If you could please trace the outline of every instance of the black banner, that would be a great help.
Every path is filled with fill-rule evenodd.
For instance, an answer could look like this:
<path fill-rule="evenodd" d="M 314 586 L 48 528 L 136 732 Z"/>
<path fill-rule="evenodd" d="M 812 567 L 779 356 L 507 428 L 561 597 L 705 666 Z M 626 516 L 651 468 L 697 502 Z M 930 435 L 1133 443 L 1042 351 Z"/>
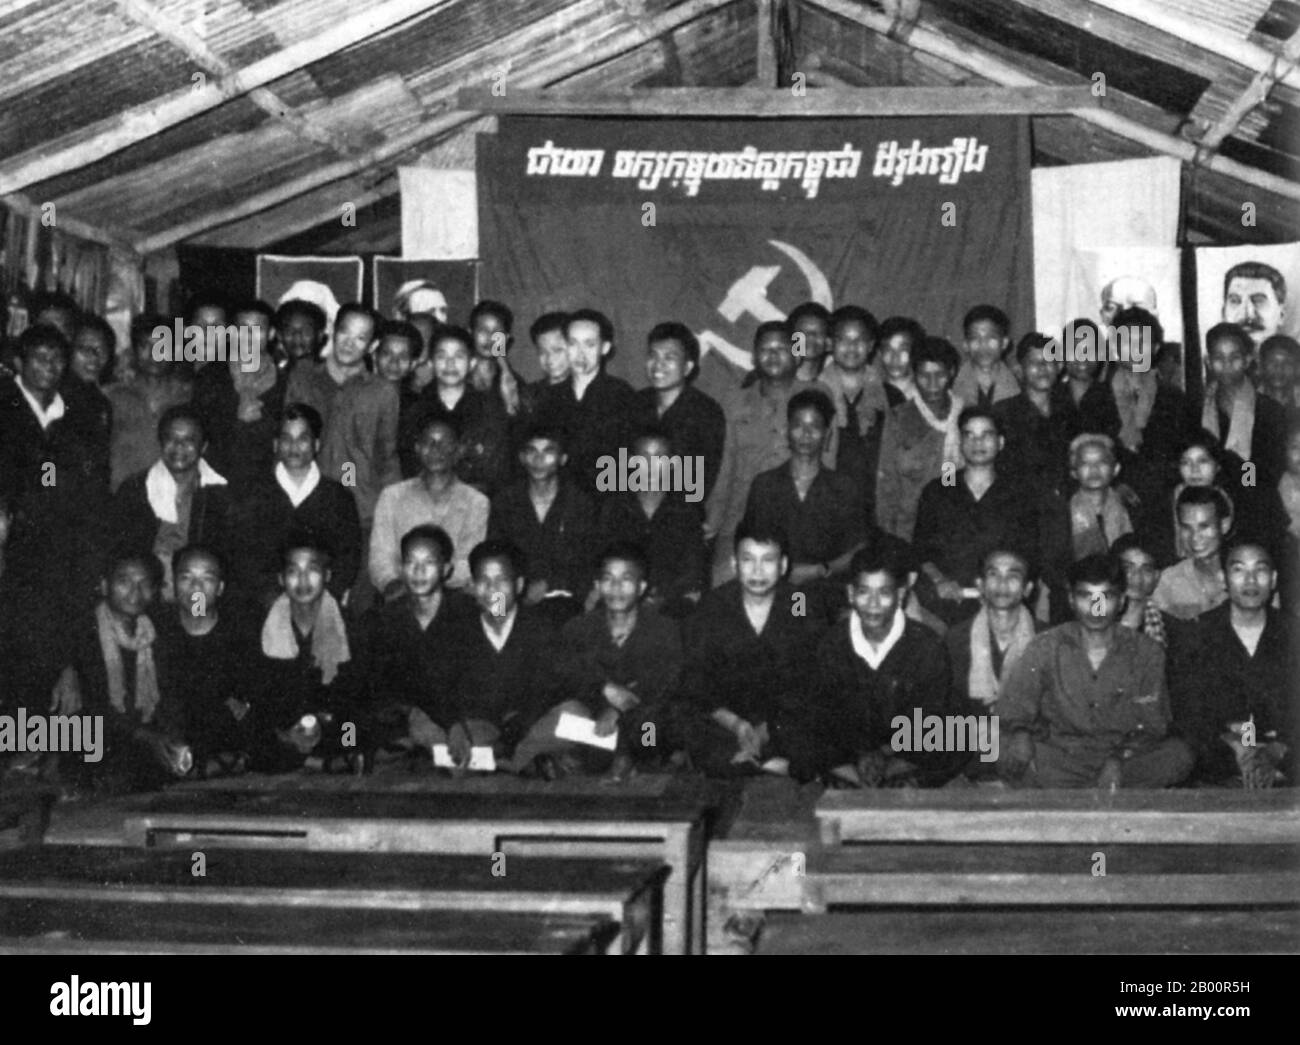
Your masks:
<path fill-rule="evenodd" d="M 849 302 L 865 305 L 878 315 L 911 314 L 933 332 L 960 341 L 960 316 L 972 305 L 986 301 L 1006 309 L 1018 334 L 1031 326 L 1033 314 L 1028 121 L 1018 117 L 747 121 L 566 119 L 502 118 L 498 135 L 482 137 L 478 154 L 482 294 L 509 302 L 524 323 L 545 310 L 593 305 L 611 314 L 622 346 L 610 370 L 642 385 L 642 340 L 655 322 L 679 318 L 699 333 L 705 354 L 701 387 L 729 385 L 748 364 L 749 346 L 757 323 L 784 316 L 800 301 L 816 300 L 830 308 Z M 532 377 L 534 361 L 523 351 L 517 365 Z"/>

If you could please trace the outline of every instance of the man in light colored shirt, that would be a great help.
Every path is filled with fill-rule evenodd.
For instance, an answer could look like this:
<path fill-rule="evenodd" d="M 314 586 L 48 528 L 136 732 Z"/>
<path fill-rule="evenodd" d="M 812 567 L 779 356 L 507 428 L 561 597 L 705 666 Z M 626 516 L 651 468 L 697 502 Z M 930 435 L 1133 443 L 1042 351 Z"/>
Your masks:
<path fill-rule="evenodd" d="M 1068 575 L 1074 619 L 1035 637 L 1003 683 L 998 706 L 1004 740 L 999 771 L 1011 783 L 1048 788 L 1157 788 L 1175 785 L 1189 774 L 1194 758 L 1184 741 L 1167 736 L 1172 717 L 1165 677 L 1165 654 L 1159 643 L 1121 626 L 1126 586 L 1122 564 L 1110 555 L 1092 555 L 1073 564 Z"/>
<path fill-rule="evenodd" d="M 486 496 L 456 478 L 454 470 L 460 435 L 454 420 L 446 417 L 432 417 L 417 431 L 415 449 L 421 463 L 420 476 L 386 486 L 378 498 L 370 544 L 369 573 L 372 584 L 388 599 L 399 597 L 402 591 L 400 542 L 403 535 L 417 525 L 432 524 L 441 527 L 452 540 L 455 551 L 452 573 L 446 584 L 452 588 L 463 588 L 470 583 L 468 552 L 486 537 L 490 505 Z"/>
<path fill-rule="evenodd" d="M 1228 596 L 1221 559 L 1222 542 L 1231 524 L 1231 509 L 1224 494 L 1215 487 L 1189 487 L 1179 494 L 1175 505 L 1180 538 L 1191 554 L 1174 565 L 1163 570 L 1152 597 L 1152 603 L 1157 609 L 1181 620 L 1191 620 L 1225 602 Z"/>
<path fill-rule="evenodd" d="M 370 526 L 382 487 L 401 478 L 397 447 L 400 400 L 396 385 L 367 370 L 364 359 L 375 344 L 378 320 L 372 311 L 358 304 L 344 304 L 336 317 L 331 352 L 321 363 L 292 369 L 285 402 L 311 405 L 322 417 L 324 426 L 318 463 L 323 476 L 350 488 L 356 498 L 363 529 Z"/>

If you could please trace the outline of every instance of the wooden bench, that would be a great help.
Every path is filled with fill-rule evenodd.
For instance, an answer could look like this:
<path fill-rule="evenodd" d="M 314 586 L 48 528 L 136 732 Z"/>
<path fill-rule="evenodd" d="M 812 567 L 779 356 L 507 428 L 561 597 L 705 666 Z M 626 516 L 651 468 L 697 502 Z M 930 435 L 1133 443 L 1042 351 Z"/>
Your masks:
<path fill-rule="evenodd" d="M 835 905 L 997 905 L 1170 906 L 1217 905 L 1239 907 L 1300 902 L 1300 845 L 1148 845 L 984 844 L 880 843 L 827 850 L 809 858 L 804 885 L 804 911 L 819 912 Z"/>
<path fill-rule="evenodd" d="M 485 856 L 219 849 L 203 853 L 203 875 L 195 875 L 196 862 L 191 851 L 45 845 L 0 854 L 0 897 L 78 901 L 91 898 L 124 902 L 240 904 L 267 907 L 323 907 L 421 911 L 444 910 L 509 912 L 557 915 L 600 915 L 621 925 L 620 953 L 658 953 L 661 948 L 663 885 L 669 869 L 657 863 L 508 856 L 502 863 Z"/>
<path fill-rule="evenodd" d="M 1237 844 L 1300 843 L 1300 798 L 1295 790 L 1257 791 L 1075 791 L 981 790 L 903 790 L 826 792 L 814 807 L 824 844 L 833 845 L 850 842 L 888 842 Z"/>
<path fill-rule="evenodd" d="M 1293 932 L 1300 923 L 1300 817 L 1296 792 L 1164 791 L 1012 791 L 976 790 L 827 792 L 813 806 L 822 845 L 809 852 L 802 884 L 804 922 L 772 915 L 761 951 L 782 953 L 898 953 L 1249 952 L 1297 949 Z"/>
<path fill-rule="evenodd" d="M 494 854 L 616 859 L 655 859 L 671 868 L 664 895 L 664 950 L 668 953 L 703 953 L 705 937 L 705 833 L 711 802 L 707 797 L 621 795 L 614 792 L 561 795 L 538 793 L 277 792 L 197 790 L 164 794 L 127 813 L 124 828 L 127 844 L 200 850 L 221 847 L 310 849 L 316 851 L 418 852 L 488 856 Z"/>
<path fill-rule="evenodd" d="M 1220 954 L 1295 953 L 1300 946 L 1300 910 L 1274 909 L 1257 919 L 1244 920 L 1238 911 L 1161 909 L 1157 910 L 1061 910 L 1021 909 L 996 911 L 935 909 L 921 913 L 895 910 L 840 912 L 825 916 L 778 913 L 768 915 L 757 953 L 782 955 L 915 954 Z"/>
<path fill-rule="evenodd" d="M 0 896 L 0 953 L 305 954 L 605 954 L 618 933 L 618 923 L 598 915 L 558 915 L 479 911 L 425 911 L 203 903 L 122 901 L 101 896 L 74 900 Z"/>

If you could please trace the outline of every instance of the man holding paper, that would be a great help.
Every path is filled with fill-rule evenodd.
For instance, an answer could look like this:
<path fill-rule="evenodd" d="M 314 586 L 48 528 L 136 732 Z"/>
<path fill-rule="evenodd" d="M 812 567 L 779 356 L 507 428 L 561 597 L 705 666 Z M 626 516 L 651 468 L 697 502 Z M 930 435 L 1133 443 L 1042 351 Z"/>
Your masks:
<path fill-rule="evenodd" d="M 586 770 L 602 771 L 612 763 L 605 751 L 617 751 L 611 767 L 616 778 L 636 763 L 657 763 L 671 749 L 666 705 L 675 688 L 683 659 L 677 625 L 642 603 L 648 584 L 645 553 L 635 544 L 611 544 L 600 556 L 597 581 L 600 602 L 592 611 L 570 621 L 562 631 L 558 668 L 560 691 L 566 699 L 541 718 L 517 748 L 513 765 L 522 770 L 540 757 L 539 772 L 548 777 Z"/>

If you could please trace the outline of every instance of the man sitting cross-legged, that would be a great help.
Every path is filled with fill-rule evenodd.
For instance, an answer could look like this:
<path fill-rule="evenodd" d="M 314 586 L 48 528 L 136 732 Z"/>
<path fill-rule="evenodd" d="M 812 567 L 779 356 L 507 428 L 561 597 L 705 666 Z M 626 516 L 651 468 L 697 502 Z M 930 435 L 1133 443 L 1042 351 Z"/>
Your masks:
<path fill-rule="evenodd" d="M 111 553 L 100 588 L 101 599 L 90 618 L 77 627 L 72 637 L 70 661 L 55 685 L 51 710 L 60 715 L 103 716 L 99 736 L 102 746 L 94 758 L 83 758 L 91 749 L 83 732 L 83 753 L 64 754 L 58 764 L 70 781 L 112 791 L 157 789 L 169 779 L 187 774 L 193 765 L 182 740 L 176 699 L 165 691 L 156 656 L 157 632 L 149 613 L 162 580 L 162 566 L 152 554 L 127 548 Z"/>
<path fill-rule="evenodd" d="M 165 691 L 171 694 L 179 713 L 181 734 L 192 749 L 197 772 L 204 777 L 237 771 L 246 765 L 250 743 L 248 735 L 252 672 L 257 652 L 257 636 L 235 610 L 225 605 L 225 565 L 217 553 L 198 544 L 179 549 L 173 558 L 175 605 L 161 614 L 158 626 L 159 674 Z"/>
<path fill-rule="evenodd" d="M 477 616 L 474 600 L 466 593 L 445 587 L 455 558 L 452 540 L 443 529 L 426 523 L 408 530 L 400 541 L 402 594 L 370 612 L 366 619 L 366 679 L 369 684 L 376 748 L 421 749 L 428 755 L 433 744 L 446 742 L 447 732 L 456 716 L 455 697 L 464 663 L 464 627 Z"/>
<path fill-rule="evenodd" d="M 1034 576 L 1029 558 L 1023 551 L 996 549 L 984 555 L 976 585 L 980 593 L 980 609 L 974 617 L 953 627 L 944 636 L 952 667 L 953 706 L 961 715 L 995 713 L 1002 683 L 1040 628 L 1026 604 L 1034 586 Z M 967 765 L 966 775 L 974 779 L 995 776 L 996 766 L 973 759 Z"/>
<path fill-rule="evenodd" d="M 464 664 L 455 693 L 455 719 L 447 735 L 451 754 L 458 767 L 468 763 L 474 746 L 492 746 L 495 759 L 508 760 L 532 723 L 557 701 L 557 683 L 552 663 L 557 640 L 556 630 L 542 614 L 520 603 L 526 580 L 521 552 L 509 542 L 488 540 L 477 545 L 469 554 L 473 593 L 479 611 L 463 630 L 461 658 Z"/>
<path fill-rule="evenodd" d="M 1192 767 L 1192 752 L 1182 740 L 1168 736 L 1171 720 L 1163 650 L 1155 641 L 1119 625 L 1124 611 L 1125 576 L 1117 558 L 1095 554 L 1073 563 L 1068 576 L 1075 620 L 1055 627 L 1035 638 L 1004 681 L 998 706 L 1002 732 L 1000 774 L 1013 783 L 1048 788 L 1103 787 L 1159 788 L 1174 785 L 1186 777 Z"/>
<path fill-rule="evenodd" d="M 903 608 L 911 571 L 901 544 L 885 539 L 856 553 L 849 568 L 848 598 L 853 611 L 847 620 L 836 624 L 821 640 L 817 654 L 822 767 L 831 769 L 832 780 L 865 787 L 943 784 L 959 767 L 949 753 L 919 750 L 920 744 L 895 747 L 895 716 L 943 715 L 949 706 L 950 670 L 944 645 L 931 629 L 906 617 Z"/>
<path fill-rule="evenodd" d="M 255 768 L 276 772 L 300 767 L 309 756 L 355 755 L 365 752 L 368 723 L 361 722 L 361 690 L 348 629 L 336 598 L 328 591 L 332 553 L 311 533 L 291 534 L 283 546 L 281 580 L 283 593 L 272 605 L 261 628 L 261 655 L 257 668 L 260 677 L 252 696 Z"/>
<path fill-rule="evenodd" d="M 609 765 L 611 760 L 599 747 L 556 738 L 555 730 L 564 712 L 595 720 L 595 737 L 617 736 L 613 773 L 619 776 L 634 764 L 654 764 L 674 743 L 668 704 L 680 673 L 682 657 L 678 626 L 643 603 L 648 584 L 645 553 L 635 545 L 611 544 L 600 555 L 596 582 L 601 602 L 591 611 L 568 622 L 562 630 L 557 668 L 562 701 L 536 723 L 516 750 L 514 765 L 523 770 L 538 756 L 552 755 L 538 767 L 545 775 L 574 771 L 584 765 L 596 770 Z"/>
<path fill-rule="evenodd" d="M 706 594 L 695 613 L 685 622 L 686 655 L 680 690 L 687 722 L 687 747 L 696 768 L 711 776 L 749 775 L 765 771 L 807 779 L 817 772 L 806 687 L 815 667 L 815 654 L 822 626 L 807 610 L 805 597 L 785 580 L 789 563 L 783 532 L 754 527 L 742 522 L 736 533 L 736 579 Z"/>
<path fill-rule="evenodd" d="M 1251 789 L 1294 784 L 1297 710 L 1300 705 L 1300 671 L 1294 621 L 1268 605 L 1277 584 L 1277 572 L 1269 552 L 1259 544 L 1239 543 L 1230 549 L 1225 559 L 1229 602 L 1204 614 L 1196 623 L 1194 668 L 1187 675 L 1189 733 L 1197 751 L 1197 778 L 1211 783 L 1239 782 Z"/>

